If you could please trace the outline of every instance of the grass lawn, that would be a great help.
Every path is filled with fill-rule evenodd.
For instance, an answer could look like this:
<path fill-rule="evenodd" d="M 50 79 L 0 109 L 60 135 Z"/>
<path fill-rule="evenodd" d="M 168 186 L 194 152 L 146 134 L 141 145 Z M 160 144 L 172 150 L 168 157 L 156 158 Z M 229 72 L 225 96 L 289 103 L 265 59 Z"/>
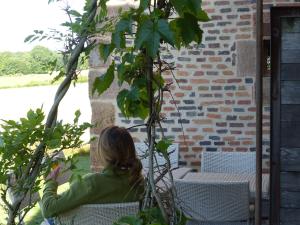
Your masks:
<path fill-rule="evenodd" d="M 29 75 L 16 75 L 4 76 L 0 76 L 0 89 L 13 88 L 24 87 L 39 86 L 52 85 L 52 81 L 55 76 L 56 75 L 44 74 L 31 74 Z M 86 82 L 87 82 L 88 78 L 88 71 L 87 70 L 83 71 L 82 71 L 78 78 L 77 82 L 81 83 Z M 53 84 L 58 84 L 60 83 L 62 79 L 58 80 Z"/>
<path fill-rule="evenodd" d="M 78 160 L 76 164 L 77 169 L 72 170 L 73 173 L 83 175 L 89 172 L 90 172 L 90 160 L 89 153 L 87 152 L 82 151 L 82 152 L 77 153 L 75 157 Z M 43 220 L 38 204 L 37 203 L 28 213 L 25 218 L 25 224 L 28 225 L 39 225 Z M 69 184 L 67 183 L 60 186 L 59 187 L 58 192 L 62 192 L 68 188 Z M 5 224 L 4 212 L 0 210 L 0 224 Z"/>

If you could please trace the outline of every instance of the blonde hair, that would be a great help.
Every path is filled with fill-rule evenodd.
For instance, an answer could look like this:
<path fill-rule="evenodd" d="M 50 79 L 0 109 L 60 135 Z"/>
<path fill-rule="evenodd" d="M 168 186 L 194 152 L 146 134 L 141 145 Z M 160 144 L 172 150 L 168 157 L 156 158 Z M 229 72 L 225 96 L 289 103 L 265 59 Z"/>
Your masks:
<path fill-rule="evenodd" d="M 114 169 L 125 170 L 129 170 L 130 174 L 130 181 L 129 179 L 130 184 L 139 184 L 144 180 L 141 173 L 142 169 L 142 165 L 140 161 L 137 157 L 133 140 L 126 128 L 115 126 L 111 126 L 102 130 L 99 138 L 97 152 L 101 163 L 105 166 L 112 165 Z"/>

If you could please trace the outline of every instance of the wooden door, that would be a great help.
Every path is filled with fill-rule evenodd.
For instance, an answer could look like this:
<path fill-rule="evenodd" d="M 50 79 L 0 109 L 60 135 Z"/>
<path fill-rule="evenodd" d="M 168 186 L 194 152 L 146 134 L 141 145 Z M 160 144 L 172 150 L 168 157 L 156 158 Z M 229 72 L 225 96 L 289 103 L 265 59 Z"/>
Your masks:
<path fill-rule="evenodd" d="M 271 127 L 271 175 L 270 224 L 275 225 L 300 225 L 300 7 L 273 7 L 271 10 L 271 75 L 272 82 L 271 89 L 272 103 L 271 116 L 272 120 Z"/>

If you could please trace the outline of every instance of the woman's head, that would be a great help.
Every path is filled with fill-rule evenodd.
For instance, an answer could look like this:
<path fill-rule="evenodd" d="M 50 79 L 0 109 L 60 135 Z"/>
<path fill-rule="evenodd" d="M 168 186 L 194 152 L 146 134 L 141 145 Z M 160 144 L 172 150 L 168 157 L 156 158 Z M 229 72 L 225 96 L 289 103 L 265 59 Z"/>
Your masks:
<path fill-rule="evenodd" d="M 98 154 L 101 164 L 105 167 L 111 165 L 117 169 L 126 169 L 131 171 L 131 177 L 130 182 L 138 182 L 141 178 L 141 174 L 142 166 L 140 161 L 137 157 L 133 140 L 127 129 L 121 127 L 115 126 L 111 126 L 102 130 L 99 138 L 98 147 Z"/>

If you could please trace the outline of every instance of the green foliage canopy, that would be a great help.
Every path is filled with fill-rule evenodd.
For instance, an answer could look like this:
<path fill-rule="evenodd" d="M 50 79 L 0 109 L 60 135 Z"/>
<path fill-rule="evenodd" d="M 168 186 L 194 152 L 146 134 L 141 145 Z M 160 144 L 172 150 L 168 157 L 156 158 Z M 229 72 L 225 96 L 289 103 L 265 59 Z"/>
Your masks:
<path fill-rule="evenodd" d="M 35 46 L 31 51 L 27 52 L 0 52 L 0 75 L 8 75 L 23 74 L 23 75 L 30 74 L 45 74 L 50 72 L 54 70 L 59 70 L 59 68 L 63 67 L 63 62 L 62 55 L 59 53 L 42 46 Z M 88 64 L 86 58 L 82 58 L 80 61 L 79 68 L 84 69 L 88 68 Z M 52 67 L 55 65 L 55 68 Z"/>

